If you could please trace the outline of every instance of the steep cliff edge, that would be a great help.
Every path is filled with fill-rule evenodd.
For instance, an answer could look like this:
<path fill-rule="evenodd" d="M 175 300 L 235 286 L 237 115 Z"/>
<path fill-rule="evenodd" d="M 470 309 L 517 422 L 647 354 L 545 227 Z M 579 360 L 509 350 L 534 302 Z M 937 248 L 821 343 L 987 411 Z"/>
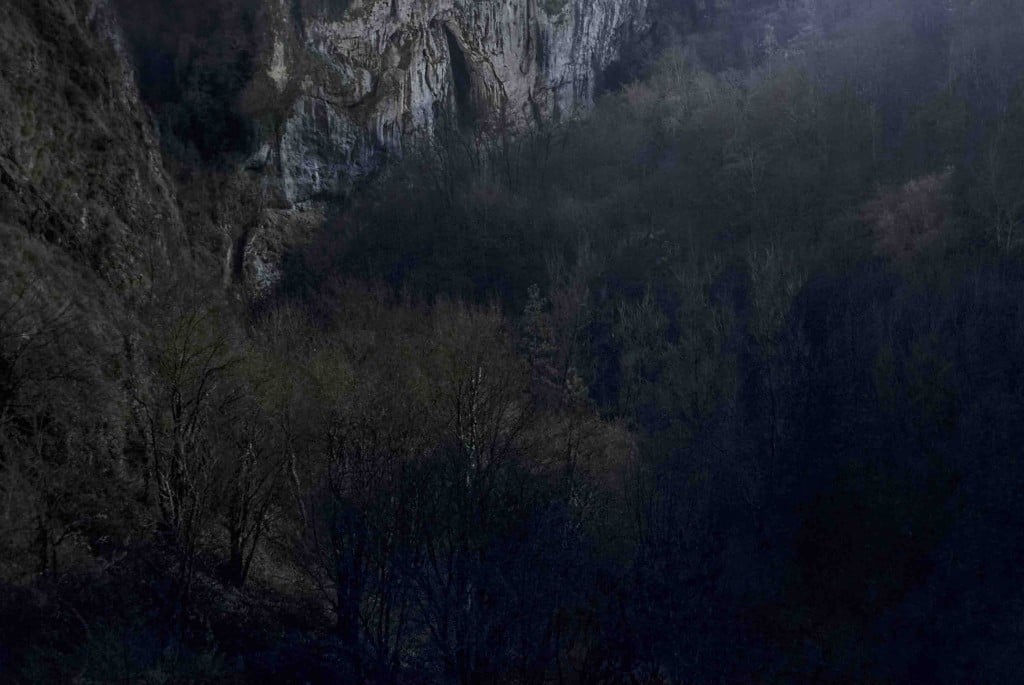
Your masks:
<path fill-rule="evenodd" d="M 521 126 L 535 120 L 566 116 L 590 104 L 604 69 L 617 58 L 623 45 L 645 28 L 647 0 L 214 0 L 202 4 L 120 0 L 119 4 L 132 44 L 144 94 L 156 109 L 170 108 L 175 115 L 163 118 L 163 128 L 194 141 L 200 158 L 227 151 L 245 155 L 248 168 L 260 171 L 274 202 L 283 207 L 344 194 L 353 182 L 379 168 L 388 155 L 398 153 L 411 137 L 432 130 L 444 119 L 472 131 Z"/>
<path fill-rule="evenodd" d="M 258 217 L 202 217 L 188 224 L 225 263 L 225 276 L 261 289 L 276 280 L 276 265 L 287 246 L 303 242 L 324 215 L 323 209 L 422 136 L 430 136 L 440 125 L 459 127 L 467 136 L 522 128 L 542 120 L 572 116 L 591 104 L 605 71 L 637 35 L 647 30 L 647 0 L 203 0 L 115 0 L 142 98 L 153 113 L 167 162 L 194 180 L 197 168 L 234 177 L 244 185 L 257 187 Z"/>
<path fill-rule="evenodd" d="M 4 506 L 0 565 L 8 581 L 20 562 L 9 550 L 25 542 L 48 554 L 63 542 L 62 554 L 76 548 L 80 521 L 105 519 L 108 513 L 96 508 L 99 490 L 119 487 L 128 439 L 129 380 L 142 365 L 138 344 L 154 292 L 180 276 L 195 272 L 173 184 L 166 172 L 150 118 L 140 100 L 113 13 L 103 0 L 3 0 L 0 4 L 0 452 L 3 498 L 19 498 L 19 506 Z M 60 525 L 76 531 L 67 538 L 54 532 Z M 72 501 L 80 513 L 67 517 Z M 84 473 L 104 474 L 91 482 Z"/>
<path fill-rule="evenodd" d="M 646 0 L 209 0 L 9 0 L 0 7 L 0 214 L 9 245 L 27 238 L 90 271 L 127 297 L 134 296 L 185 252 L 220 255 L 227 271 L 258 286 L 274 280 L 273 263 L 287 243 L 298 241 L 321 212 L 295 212 L 341 196 L 416 138 L 449 123 L 473 135 L 571 115 L 591 103 L 604 71 L 634 36 L 646 29 Z M 197 169 L 211 169 L 255 187 L 260 211 L 245 219 L 203 216 L 165 170 L 165 165 L 195 179 Z"/>
<path fill-rule="evenodd" d="M 39 261 L 19 259 L 19 249 L 27 246 L 99 274 L 107 284 L 126 297 L 138 292 L 184 248 L 184 235 L 172 187 L 164 171 L 159 148 L 122 49 L 116 19 L 104 0 L 9 0 L 0 6 L 0 161 L 0 223 L 4 236 L 3 269 L 20 271 Z M 23 277 L 36 282 L 48 276 L 43 268 Z"/>
<path fill-rule="evenodd" d="M 281 2 L 270 50 L 259 60 L 262 71 L 256 78 L 267 79 L 281 92 L 295 92 L 281 126 L 264 139 L 257 161 L 275 167 L 285 198 L 292 203 L 335 192 L 379 165 L 382 155 L 400 150 L 405 139 L 417 132 L 432 130 L 444 117 L 464 128 L 482 130 L 570 114 L 590 104 L 603 69 L 616 58 L 624 40 L 641 28 L 647 0 L 356 0 L 349 3 Z"/>

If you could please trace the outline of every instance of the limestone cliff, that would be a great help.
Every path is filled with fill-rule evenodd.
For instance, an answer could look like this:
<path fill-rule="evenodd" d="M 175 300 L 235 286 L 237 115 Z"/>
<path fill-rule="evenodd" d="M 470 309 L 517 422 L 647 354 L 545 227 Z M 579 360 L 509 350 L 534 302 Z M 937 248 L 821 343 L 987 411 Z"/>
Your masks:
<path fill-rule="evenodd" d="M 603 72 L 646 22 L 647 0 L 4 0 L 0 10 L 0 226 L 49 245 L 126 293 L 139 292 L 158 269 L 170 267 L 178 253 L 217 255 L 236 276 L 259 287 L 274 279 L 274 263 L 288 243 L 298 242 L 321 213 L 298 211 L 342 195 L 421 134 L 427 135 L 443 122 L 476 134 L 570 115 L 591 103 Z M 241 178 L 258 188 L 259 212 L 211 218 L 179 194 L 209 184 L 197 170 Z M 176 180 L 195 179 L 176 188 L 164 165 L 177 169 Z M 218 189 L 205 193 L 229 207 Z"/>
<path fill-rule="evenodd" d="M 261 218 L 199 231 L 229 246 L 223 263 L 234 264 L 232 277 L 260 288 L 276 279 L 275 265 L 288 245 L 298 243 L 320 219 L 325 203 L 348 194 L 354 183 L 380 168 L 389 156 L 400 154 L 416 136 L 429 136 L 440 124 L 458 127 L 471 136 L 503 127 L 517 129 L 540 120 L 567 117 L 590 105 L 605 70 L 647 25 L 647 0 L 111 0 L 117 5 L 144 100 L 154 113 L 164 149 L 182 169 L 246 170 L 244 175 L 260 187 Z"/>
<path fill-rule="evenodd" d="M 257 126 L 257 150 L 249 166 L 266 169 L 289 205 L 343 191 L 352 181 L 379 167 L 383 156 L 399 151 L 411 135 L 433 129 L 442 118 L 477 132 L 500 126 L 518 127 L 533 120 L 570 115 L 591 102 L 602 73 L 633 34 L 644 29 L 646 0 L 279 0 L 262 0 L 269 34 L 260 38 L 249 95 L 250 100 L 277 100 L 281 111 L 272 125 Z"/>

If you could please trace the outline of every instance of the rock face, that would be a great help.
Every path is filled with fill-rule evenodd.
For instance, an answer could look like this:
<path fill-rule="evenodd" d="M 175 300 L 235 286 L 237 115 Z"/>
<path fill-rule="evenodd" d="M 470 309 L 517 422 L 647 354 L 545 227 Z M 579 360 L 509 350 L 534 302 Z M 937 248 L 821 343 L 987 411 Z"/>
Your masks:
<path fill-rule="evenodd" d="M 134 78 L 123 50 L 116 17 L 104 0 L 5 0 L 0 3 L 0 143 L 0 225 L 5 235 L 0 270 L 8 269 L 15 245 L 35 243 L 34 249 L 60 256 L 99 274 L 106 283 L 125 293 L 140 292 L 159 270 L 168 268 L 174 254 L 184 247 L 184 235 L 171 183 L 167 179 L 149 117 L 139 100 Z M 41 280 L 46 274 L 25 274 L 25 279 Z M 22 260 L 22 269 L 40 260 Z"/>
<path fill-rule="evenodd" d="M 445 125 L 475 136 L 572 115 L 591 103 L 603 73 L 638 32 L 646 30 L 647 0 L 0 0 L 0 228 L 20 231 L 95 272 L 118 291 L 142 292 L 160 269 L 175 269 L 175 254 L 207 254 L 223 262 L 230 277 L 262 287 L 274 281 L 278 257 L 317 224 L 324 206 L 406 147 L 412 139 Z M 186 200 L 210 178 L 233 178 L 258 189 L 253 216 L 203 217 L 200 205 Z M 231 204 L 219 190 L 211 188 L 206 205 Z M 164 165 L 176 169 L 173 182 Z"/>
<path fill-rule="evenodd" d="M 399 151 L 412 135 L 434 129 L 442 121 L 475 131 L 524 125 L 532 120 L 568 116 L 591 103 L 603 70 L 617 58 L 623 45 L 644 28 L 647 0 L 261 0 L 270 33 L 262 38 L 251 87 L 265 102 L 276 97 L 280 108 L 275 124 L 258 127 L 259 148 L 249 167 L 266 169 L 289 205 L 343 192 L 353 181 L 379 167 L 384 157 Z"/>

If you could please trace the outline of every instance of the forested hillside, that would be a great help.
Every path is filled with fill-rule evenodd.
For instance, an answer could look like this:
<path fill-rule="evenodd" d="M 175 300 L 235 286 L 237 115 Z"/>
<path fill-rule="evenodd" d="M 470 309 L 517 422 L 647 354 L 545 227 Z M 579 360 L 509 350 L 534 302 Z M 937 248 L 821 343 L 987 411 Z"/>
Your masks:
<path fill-rule="evenodd" d="M 0 680 L 15 682 L 576 683 L 1017 683 L 1024 668 L 1024 123 L 1024 5 L 1015 0 L 709 2 L 666 0 L 651 9 L 649 30 L 604 73 L 603 93 L 587 116 L 541 119 L 529 128 L 469 129 L 454 112 L 330 210 L 309 241 L 285 249 L 274 282 L 258 290 L 237 282 L 208 245 L 265 201 L 250 168 L 233 178 L 180 157 L 169 163 L 185 233 L 132 285 L 103 251 L 61 239 L 63 228 L 16 231 L 58 210 L 0 214 L 5 253 L 0 263 Z M 92 205 L 116 215 L 108 186 L 80 182 Z M 0 200 L 29 197 L 3 161 Z M 4 66 L 4 98 L 33 93 Z M 82 136 L 104 128 L 103 117 L 89 115 Z M 82 155 L 117 166 L 106 147 Z"/>

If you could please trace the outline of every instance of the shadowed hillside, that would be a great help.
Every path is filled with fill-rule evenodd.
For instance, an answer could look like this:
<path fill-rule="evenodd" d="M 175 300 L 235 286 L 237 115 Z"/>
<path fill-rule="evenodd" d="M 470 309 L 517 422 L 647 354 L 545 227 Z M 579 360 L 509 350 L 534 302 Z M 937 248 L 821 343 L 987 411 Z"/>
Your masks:
<path fill-rule="evenodd" d="M 0 680 L 15 682 L 692 683 L 1017 683 L 1023 663 L 1018 566 L 1024 552 L 1020 415 L 1024 412 L 1024 53 L 1024 9 L 1011 0 L 731 2 L 664 0 L 652 6 L 600 72 L 595 107 L 578 117 L 540 117 L 528 126 L 479 127 L 470 113 L 487 82 L 464 24 L 439 25 L 455 88 L 430 129 L 411 132 L 387 164 L 338 197 L 290 205 L 251 155 L 277 102 L 258 97 L 268 4 L 181 4 L 151 17 L 132 4 L 123 35 L 104 5 L 51 0 L 9 6 L 0 35 L 0 151 L 0 361 Z M 287 21 L 332 35 L 310 16 L 368 22 L 374 3 L 293 3 Z M 523 2 L 472 10 L 546 13 L 526 27 L 571 20 L 568 4 Z M 415 25 L 403 15 L 380 26 Z"/>

